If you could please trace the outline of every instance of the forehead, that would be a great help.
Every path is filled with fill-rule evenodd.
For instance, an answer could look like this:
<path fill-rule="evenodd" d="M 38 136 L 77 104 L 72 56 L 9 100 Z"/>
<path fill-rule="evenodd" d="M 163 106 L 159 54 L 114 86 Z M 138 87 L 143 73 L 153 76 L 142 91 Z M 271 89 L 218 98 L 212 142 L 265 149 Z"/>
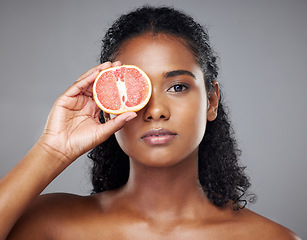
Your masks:
<path fill-rule="evenodd" d="M 167 72 L 173 70 L 187 70 L 192 72 L 202 78 L 202 73 L 201 69 L 197 63 L 192 51 L 188 48 L 187 44 L 183 39 L 167 34 L 160 33 L 155 35 L 151 33 L 147 33 L 128 40 L 120 47 L 118 54 L 115 59 L 120 61 L 124 64 L 130 64 L 138 66 L 144 70 L 148 74 L 155 72 Z"/>

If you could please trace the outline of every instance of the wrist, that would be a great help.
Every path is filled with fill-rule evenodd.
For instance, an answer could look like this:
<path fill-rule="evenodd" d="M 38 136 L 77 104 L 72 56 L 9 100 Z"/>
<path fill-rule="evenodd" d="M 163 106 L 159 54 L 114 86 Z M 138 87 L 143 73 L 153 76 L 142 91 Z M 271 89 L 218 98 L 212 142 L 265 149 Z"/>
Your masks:
<path fill-rule="evenodd" d="M 30 158 L 35 159 L 37 159 L 37 164 L 43 166 L 44 169 L 50 172 L 54 172 L 59 173 L 65 169 L 72 161 L 64 154 L 54 148 L 50 145 L 39 140 L 32 148 L 29 153 L 32 157 Z"/>

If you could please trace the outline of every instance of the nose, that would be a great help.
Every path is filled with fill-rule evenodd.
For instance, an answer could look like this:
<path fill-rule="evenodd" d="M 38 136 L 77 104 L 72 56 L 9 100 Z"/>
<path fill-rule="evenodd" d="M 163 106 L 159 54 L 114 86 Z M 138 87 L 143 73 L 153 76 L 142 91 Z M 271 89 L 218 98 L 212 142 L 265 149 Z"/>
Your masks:
<path fill-rule="evenodd" d="M 144 116 L 144 120 L 147 121 L 152 121 L 167 120 L 170 118 L 170 114 L 169 107 L 167 103 L 166 99 L 163 98 L 162 94 L 160 94 L 156 93 L 155 89 L 153 89 L 152 95 L 148 103 L 145 108 Z"/>

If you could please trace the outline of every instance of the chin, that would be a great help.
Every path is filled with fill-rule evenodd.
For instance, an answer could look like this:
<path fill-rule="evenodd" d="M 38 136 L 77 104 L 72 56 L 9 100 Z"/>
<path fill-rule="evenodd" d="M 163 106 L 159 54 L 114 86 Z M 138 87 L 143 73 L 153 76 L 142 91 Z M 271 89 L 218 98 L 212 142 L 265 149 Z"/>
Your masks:
<path fill-rule="evenodd" d="M 161 168 L 166 168 L 175 166 L 196 160 L 195 162 L 198 164 L 198 149 L 197 149 L 192 152 L 192 153 L 185 156 L 180 155 L 180 156 L 172 154 L 165 154 L 165 152 L 160 153 L 156 152 L 149 154 L 151 155 L 148 154 L 145 156 L 130 157 L 130 162 L 132 161 L 135 163 L 139 165 L 143 165 L 144 167 Z"/>
<path fill-rule="evenodd" d="M 145 162 L 143 158 L 143 161 L 139 161 L 135 160 L 133 161 L 137 161 L 140 165 L 141 163 L 144 167 L 155 168 L 166 168 L 174 166 L 178 164 L 180 162 L 173 160 L 174 161 L 168 160 L 159 160 L 155 159 L 155 160 L 150 159 L 146 159 Z"/>

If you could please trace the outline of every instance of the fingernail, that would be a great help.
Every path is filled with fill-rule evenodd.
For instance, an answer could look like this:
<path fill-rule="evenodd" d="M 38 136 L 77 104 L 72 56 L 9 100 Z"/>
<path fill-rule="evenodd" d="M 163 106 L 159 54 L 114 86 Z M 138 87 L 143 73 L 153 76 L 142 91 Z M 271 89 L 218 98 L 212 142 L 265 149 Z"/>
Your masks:
<path fill-rule="evenodd" d="M 121 64 L 121 62 L 120 61 L 116 61 L 112 64 L 115 66 L 120 66 Z"/>
<path fill-rule="evenodd" d="M 138 115 L 134 112 L 126 112 L 128 113 L 124 113 L 120 115 L 119 115 L 114 119 L 116 123 L 118 123 L 124 120 L 125 121 L 127 122 L 128 121 L 136 117 Z"/>
<path fill-rule="evenodd" d="M 133 111 L 129 117 L 125 119 L 126 122 L 131 120 L 137 116 L 138 115 L 134 112 Z"/>

